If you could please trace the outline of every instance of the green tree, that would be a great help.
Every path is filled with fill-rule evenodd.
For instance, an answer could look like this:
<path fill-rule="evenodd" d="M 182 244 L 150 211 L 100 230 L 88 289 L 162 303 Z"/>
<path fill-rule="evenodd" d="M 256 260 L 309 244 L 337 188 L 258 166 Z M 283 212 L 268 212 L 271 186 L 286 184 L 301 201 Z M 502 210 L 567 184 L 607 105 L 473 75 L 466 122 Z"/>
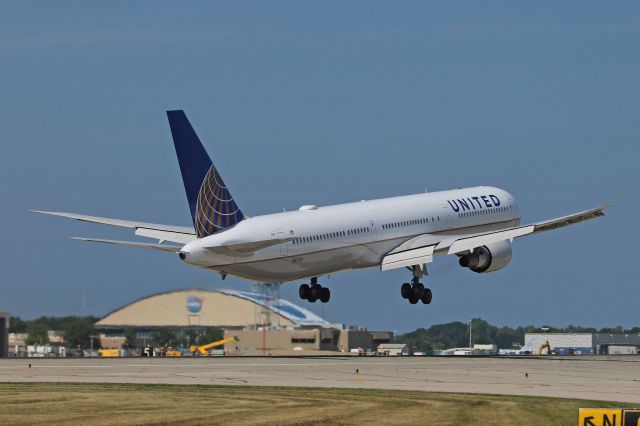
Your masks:
<path fill-rule="evenodd" d="M 522 346 L 524 343 L 524 332 L 522 326 L 515 329 L 506 326 L 504 327 L 497 328 L 494 342 L 499 348 L 503 348 L 505 349 Z"/>
<path fill-rule="evenodd" d="M 490 324 L 486 321 L 479 318 L 475 318 L 471 320 L 472 338 L 472 344 L 495 344 L 497 329 L 497 327 Z M 468 346 L 468 337 L 467 342 L 464 346 Z"/>
<path fill-rule="evenodd" d="M 151 335 L 151 339 L 155 345 L 160 346 L 177 346 L 178 341 L 175 330 L 171 328 L 166 327 L 162 327 L 153 331 Z"/>
<path fill-rule="evenodd" d="M 48 344 L 47 330 L 60 330 L 64 336 L 66 346 L 76 348 L 79 344 L 82 348 L 86 348 L 90 346 L 90 335 L 95 334 L 94 324 L 97 322 L 98 318 L 93 316 L 82 317 L 78 316 L 52 317 L 43 316 L 33 320 L 24 321 L 16 317 L 12 318 L 10 326 L 12 332 L 25 332 L 29 334 L 27 341 L 30 344 Z"/>
<path fill-rule="evenodd" d="M 45 322 L 35 321 L 28 323 L 25 330 L 28 333 L 27 344 L 32 345 L 44 345 L 48 343 L 48 332 L 49 328 Z"/>
<path fill-rule="evenodd" d="M 79 347 L 84 349 L 90 347 L 90 336 L 96 334 L 96 331 L 94 327 L 94 322 L 81 317 L 71 317 L 63 324 L 61 329 L 64 334 L 65 345 L 74 348 Z"/>
<path fill-rule="evenodd" d="M 621 326 L 616 326 L 618 327 L 609 328 L 609 327 L 602 328 L 598 331 L 601 333 L 614 334 L 619 334 L 624 333 L 624 328 Z"/>
<path fill-rule="evenodd" d="M 129 328 L 127 329 L 126 329 L 124 334 L 125 338 L 125 340 L 123 344 L 122 343 L 122 348 L 127 349 L 132 349 L 137 348 L 136 341 L 136 334 L 134 330 L 130 328 Z"/>
<path fill-rule="evenodd" d="M 27 325 L 27 321 L 25 321 L 18 317 L 10 317 L 10 324 L 9 332 L 12 333 L 25 333 L 26 331 Z"/>

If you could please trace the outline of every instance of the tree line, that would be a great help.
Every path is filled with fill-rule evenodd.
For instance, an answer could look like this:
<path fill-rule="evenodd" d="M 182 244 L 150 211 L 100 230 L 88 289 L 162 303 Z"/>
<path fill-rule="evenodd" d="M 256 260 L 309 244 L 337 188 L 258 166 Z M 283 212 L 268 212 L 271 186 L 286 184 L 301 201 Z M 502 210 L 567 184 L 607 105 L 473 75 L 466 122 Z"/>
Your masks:
<path fill-rule="evenodd" d="M 97 332 L 94 327 L 99 318 L 92 316 L 76 316 L 54 317 L 43 316 L 39 318 L 31 320 L 23 320 L 18 317 L 11 317 L 9 333 L 28 333 L 27 344 L 32 345 L 46 345 L 48 342 L 48 330 L 57 330 L 62 332 L 64 336 L 65 346 L 72 348 L 86 348 L 90 347 L 90 336 L 96 336 Z"/>
<path fill-rule="evenodd" d="M 18 317 L 11 317 L 9 333 L 28 333 L 26 344 L 31 345 L 48 345 L 48 330 L 55 330 L 60 331 L 64 337 L 64 346 L 75 349 L 77 348 L 84 349 L 91 347 L 91 336 L 97 337 L 100 332 L 93 327 L 100 318 L 92 316 L 76 316 L 54 317 L 43 316 L 32 320 L 24 320 Z M 123 330 L 125 339 L 124 347 L 130 349 L 147 345 L 158 346 L 187 347 L 192 344 L 205 344 L 222 338 L 223 332 L 219 327 L 195 327 L 191 329 L 163 327 L 152 331 L 147 339 L 139 338 L 134 329 L 128 328 Z M 96 338 L 93 347 L 98 348 L 98 340 Z"/>

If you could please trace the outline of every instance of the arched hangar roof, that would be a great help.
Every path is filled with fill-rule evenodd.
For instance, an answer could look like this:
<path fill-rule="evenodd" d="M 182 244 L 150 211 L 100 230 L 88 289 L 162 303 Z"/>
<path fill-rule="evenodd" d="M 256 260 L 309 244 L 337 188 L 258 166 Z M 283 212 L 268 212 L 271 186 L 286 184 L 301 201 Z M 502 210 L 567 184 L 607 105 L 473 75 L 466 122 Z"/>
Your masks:
<path fill-rule="evenodd" d="M 267 299 L 264 295 L 245 291 L 227 290 L 189 289 L 158 293 L 139 299 L 113 311 L 97 322 L 95 327 L 102 328 L 133 327 L 158 327 L 173 326 L 177 327 L 198 326 L 241 327 L 254 325 L 261 320 L 265 311 L 269 313 L 271 323 L 282 326 L 327 325 L 327 322 L 312 312 L 283 299 Z"/>

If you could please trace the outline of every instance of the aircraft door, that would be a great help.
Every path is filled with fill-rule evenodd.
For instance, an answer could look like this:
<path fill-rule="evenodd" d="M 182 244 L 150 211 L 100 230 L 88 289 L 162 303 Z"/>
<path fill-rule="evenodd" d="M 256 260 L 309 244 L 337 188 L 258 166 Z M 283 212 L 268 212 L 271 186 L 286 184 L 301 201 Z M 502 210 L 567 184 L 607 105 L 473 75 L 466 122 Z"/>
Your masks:
<path fill-rule="evenodd" d="M 442 212 L 443 216 L 442 218 L 445 222 L 440 226 L 445 225 L 442 227 L 447 228 L 451 228 L 453 225 L 453 215 L 451 209 L 451 207 L 446 203 L 444 203 L 442 207 L 443 208 Z"/>
<path fill-rule="evenodd" d="M 372 241 L 376 241 L 377 240 L 376 235 L 375 221 L 371 220 L 370 219 L 369 224 L 371 231 L 371 237 Z"/>
<path fill-rule="evenodd" d="M 280 255 L 283 256 L 287 256 L 288 254 L 288 246 L 289 242 L 285 242 L 280 244 Z"/>
<path fill-rule="evenodd" d="M 288 254 L 288 246 L 289 242 L 285 242 L 278 245 L 280 250 L 280 256 L 287 256 Z M 272 237 L 276 239 L 282 239 L 286 238 L 286 235 L 284 231 L 280 230 L 276 230 L 271 233 Z"/>

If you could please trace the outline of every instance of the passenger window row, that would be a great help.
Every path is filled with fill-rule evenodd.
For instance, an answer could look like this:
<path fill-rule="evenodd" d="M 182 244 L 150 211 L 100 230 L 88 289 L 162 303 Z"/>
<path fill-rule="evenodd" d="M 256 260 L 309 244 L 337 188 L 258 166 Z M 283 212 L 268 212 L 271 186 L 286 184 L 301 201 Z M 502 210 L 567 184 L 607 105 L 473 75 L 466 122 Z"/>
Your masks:
<path fill-rule="evenodd" d="M 299 244 L 309 242 L 319 241 L 324 240 L 341 237 L 356 235 L 362 234 L 370 231 L 369 227 L 361 227 L 359 228 L 355 228 L 344 231 L 340 231 L 309 236 L 296 238 L 292 240 L 293 244 Z"/>
<path fill-rule="evenodd" d="M 508 206 L 510 207 L 503 206 L 505 207 L 498 207 L 486 209 L 458 213 L 458 217 L 468 217 L 485 215 L 490 213 L 499 212 L 505 212 L 507 211 L 512 207 Z"/>
<path fill-rule="evenodd" d="M 418 219 L 415 219 L 403 221 L 394 222 L 382 225 L 382 229 L 393 229 L 402 227 L 429 223 L 429 218 L 422 218 Z M 440 217 L 438 216 L 436 217 L 431 217 L 431 223 L 434 223 L 436 221 L 440 221 Z"/>

